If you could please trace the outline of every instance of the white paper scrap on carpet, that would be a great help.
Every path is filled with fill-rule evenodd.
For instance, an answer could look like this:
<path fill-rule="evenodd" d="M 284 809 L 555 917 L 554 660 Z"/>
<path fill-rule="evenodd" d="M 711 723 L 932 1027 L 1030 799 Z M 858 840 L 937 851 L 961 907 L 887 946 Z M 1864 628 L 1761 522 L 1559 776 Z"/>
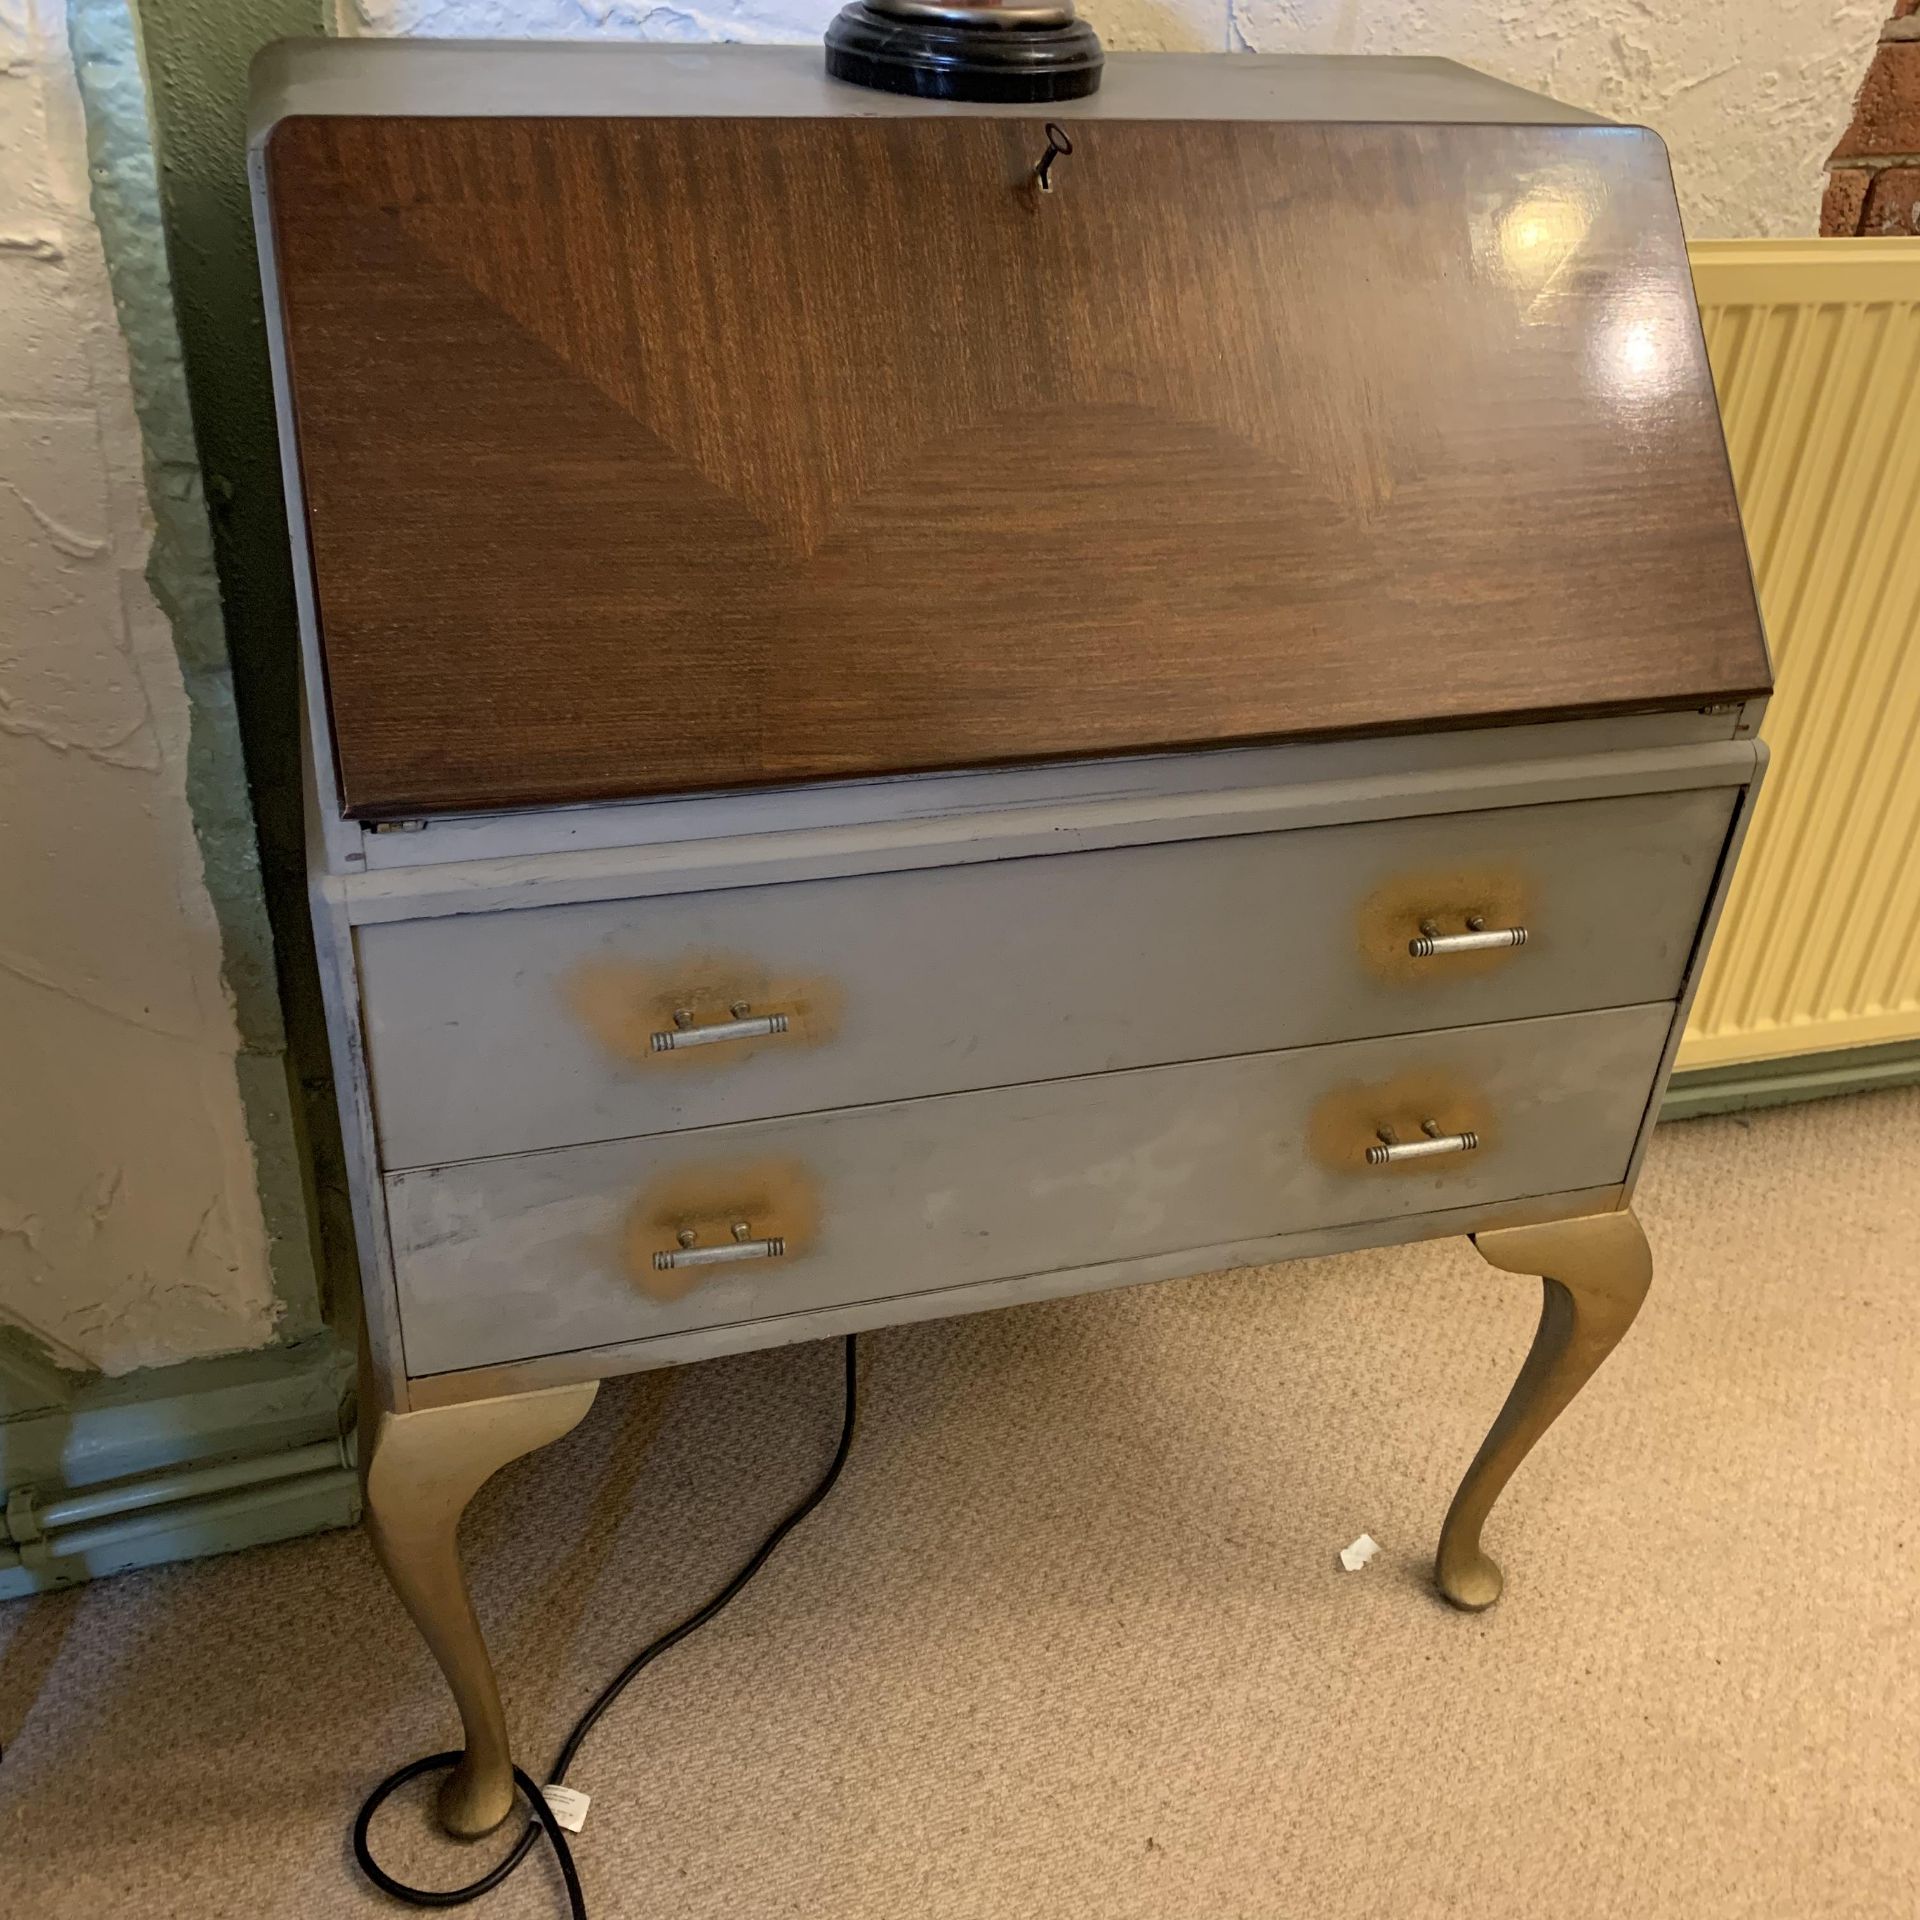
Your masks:
<path fill-rule="evenodd" d="M 590 1795 L 560 1783 L 550 1783 L 543 1788 L 543 1795 L 558 1824 L 569 1832 L 577 1834 L 582 1831 L 590 1802 Z"/>
<path fill-rule="evenodd" d="M 1351 1544 L 1340 1551 L 1339 1558 L 1344 1569 L 1350 1572 L 1361 1570 L 1379 1553 L 1379 1544 L 1369 1535 L 1364 1533 Z"/>

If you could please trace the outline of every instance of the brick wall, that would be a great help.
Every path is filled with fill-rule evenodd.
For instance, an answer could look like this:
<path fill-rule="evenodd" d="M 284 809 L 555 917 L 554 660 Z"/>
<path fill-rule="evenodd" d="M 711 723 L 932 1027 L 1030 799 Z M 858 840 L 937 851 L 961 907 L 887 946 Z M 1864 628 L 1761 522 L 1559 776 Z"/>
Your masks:
<path fill-rule="evenodd" d="M 1828 159 L 1828 182 L 1822 207 L 1821 230 L 1824 235 L 1920 236 L 1920 0 L 1896 0 L 1855 102 L 1851 123 Z"/>

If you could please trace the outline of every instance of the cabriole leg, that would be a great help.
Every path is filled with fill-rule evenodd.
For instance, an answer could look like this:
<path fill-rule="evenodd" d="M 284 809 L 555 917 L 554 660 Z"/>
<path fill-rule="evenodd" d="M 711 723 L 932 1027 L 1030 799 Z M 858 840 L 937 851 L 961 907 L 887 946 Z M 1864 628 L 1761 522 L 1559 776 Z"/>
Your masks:
<path fill-rule="evenodd" d="M 479 1488 L 506 1463 L 563 1436 L 581 1420 L 594 1400 L 598 1383 L 591 1383 L 403 1413 L 374 1409 L 370 1435 L 363 1429 L 363 1479 L 367 1528 L 377 1556 L 443 1672 L 463 1721 L 465 1754 L 439 1794 L 440 1819 L 449 1834 L 476 1839 L 498 1826 L 511 1810 L 515 1794 L 505 1720 L 496 1680 L 466 1585 L 456 1538 L 460 1515 Z"/>
<path fill-rule="evenodd" d="M 1477 1251 L 1494 1267 L 1543 1279 L 1543 1309 L 1533 1344 L 1507 1400 L 1465 1476 L 1444 1522 L 1435 1575 L 1444 1597 L 1464 1610 L 1482 1610 L 1498 1599 L 1504 1581 L 1499 1567 L 1481 1548 L 1481 1530 L 1489 1512 L 1519 1464 L 1619 1342 L 1637 1314 L 1651 1281 L 1651 1261 L 1647 1242 L 1634 1214 L 1626 1210 L 1475 1235 Z"/>

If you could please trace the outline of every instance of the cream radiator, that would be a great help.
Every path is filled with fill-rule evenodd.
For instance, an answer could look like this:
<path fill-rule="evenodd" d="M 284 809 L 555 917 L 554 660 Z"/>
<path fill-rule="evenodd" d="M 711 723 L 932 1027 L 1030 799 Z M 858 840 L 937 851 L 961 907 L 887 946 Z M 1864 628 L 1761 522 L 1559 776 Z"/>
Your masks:
<path fill-rule="evenodd" d="M 1684 1070 L 1920 1038 L 1920 240 L 1706 241 L 1691 248 L 1692 267 L 1778 682 L 1764 728 L 1773 762 L 1677 1063 Z"/>

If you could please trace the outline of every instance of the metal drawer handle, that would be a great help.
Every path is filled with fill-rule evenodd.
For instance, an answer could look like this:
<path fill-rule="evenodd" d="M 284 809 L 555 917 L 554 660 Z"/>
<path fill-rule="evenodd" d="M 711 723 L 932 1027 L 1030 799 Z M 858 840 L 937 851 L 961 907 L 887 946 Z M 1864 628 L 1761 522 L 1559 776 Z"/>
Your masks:
<path fill-rule="evenodd" d="M 1410 956 L 1422 958 L 1458 953 L 1521 947 L 1527 943 L 1528 933 L 1526 927 L 1487 928 L 1481 915 L 1470 915 L 1466 921 L 1468 931 L 1458 934 L 1441 934 L 1435 921 L 1422 921 L 1420 934 L 1408 942 Z"/>
<path fill-rule="evenodd" d="M 1395 1140 L 1390 1129 L 1380 1129 L 1380 1144 L 1366 1148 L 1367 1165 L 1393 1164 L 1474 1151 L 1480 1144 L 1478 1135 L 1470 1130 L 1450 1134 L 1442 1131 L 1437 1121 L 1430 1119 L 1422 1122 L 1423 1139 L 1405 1143 Z"/>
<path fill-rule="evenodd" d="M 703 1026 L 694 1026 L 691 1010 L 675 1009 L 673 1029 L 653 1032 L 650 1039 L 651 1051 L 664 1052 L 728 1041 L 767 1037 L 788 1032 L 788 1016 L 783 1013 L 746 1018 L 750 1011 L 748 1003 L 734 1002 L 730 1010 L 735 1017 L 729 1021 Z"/>
<path fill-rule="evenodd" d="M 696 1245 L 697 1235 L 692 1228 L 681 1229 L 678 1235 L 678 1249 L 673 1251 L 656 1251 L 653 1256 L 654 1269 L 661 1271 L 782 1257 L 786 1251 L 784 1238 L 753 1239 L 748 1222 L 739 1221 L 732 1224 L 733 1243 L 704 1248 Z"/>

